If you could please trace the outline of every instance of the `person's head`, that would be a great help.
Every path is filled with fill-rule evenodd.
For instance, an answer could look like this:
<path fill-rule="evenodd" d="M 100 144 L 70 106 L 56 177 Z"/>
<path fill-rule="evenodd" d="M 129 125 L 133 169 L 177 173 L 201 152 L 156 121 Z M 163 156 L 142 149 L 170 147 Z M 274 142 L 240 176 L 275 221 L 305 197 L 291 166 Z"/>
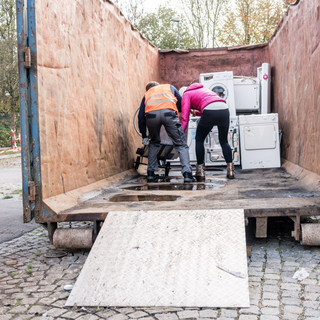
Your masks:
<path fill-rule="evenodd" d="M 146 86 L 146 91 L 147 91 L 151 88 L 155 86 L 159 85 L 159 83 L 155 81 L 150 81 Z"/>

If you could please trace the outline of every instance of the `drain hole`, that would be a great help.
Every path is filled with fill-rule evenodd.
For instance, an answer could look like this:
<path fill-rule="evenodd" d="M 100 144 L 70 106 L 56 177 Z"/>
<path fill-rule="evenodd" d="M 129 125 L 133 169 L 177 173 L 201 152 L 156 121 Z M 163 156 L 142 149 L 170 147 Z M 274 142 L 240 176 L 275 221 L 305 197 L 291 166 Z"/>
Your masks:
<path fill-rule="evenodd" d="M 110 198 L 109 201 L 114 202 L 132 202 L 151 201 L 174 201 L 181 197 L 180 196 L 168 195 L 124 195 L 118 194 L 120 195 L 116 195 Z"/>

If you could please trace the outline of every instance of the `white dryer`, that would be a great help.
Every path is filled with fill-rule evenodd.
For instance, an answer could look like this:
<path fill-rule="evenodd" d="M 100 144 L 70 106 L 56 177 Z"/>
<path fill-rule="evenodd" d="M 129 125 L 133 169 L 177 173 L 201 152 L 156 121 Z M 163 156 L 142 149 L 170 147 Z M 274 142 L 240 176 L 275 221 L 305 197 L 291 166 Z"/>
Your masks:
<path fill-rule="evenodd" d="M 240 114 L 251 113 L 260 113 L 260 83 L 259 78 L 255 77 L 244 77 L 234 76 L 234 84 L 235 102 L 236 112 Z"/>
<path fill-rule="evenodd" d="M 231 71 L 226 71 L 224 72 L 220 72 L 204 73 L 199 75 L 199 81 L 204 87 L 209 89 L 218 94 L 222 99 L 226 100 L 229 108 L 230 114 L 230 118 L 236 118 L 235 99 L 234 91 L 233 72 Z"/>
<path fill-rule="evenodd" d="M 240 139 L 240 149 L 242 169 L 271 168 L 281 167 L 279 139 L 278 114 L 274 113 L 273 114 L 255 115 L 239 115 Z"/>

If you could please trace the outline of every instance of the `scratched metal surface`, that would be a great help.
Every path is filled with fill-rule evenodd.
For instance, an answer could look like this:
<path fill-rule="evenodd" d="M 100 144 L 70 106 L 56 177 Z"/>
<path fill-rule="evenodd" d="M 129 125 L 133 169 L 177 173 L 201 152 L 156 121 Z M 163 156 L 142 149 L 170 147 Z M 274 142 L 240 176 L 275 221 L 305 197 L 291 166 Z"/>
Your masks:
<path fill-rule="evenodd" d="M 164 306 L 189 307 L 249 307 L 249 299 L 245 237 L 244 218 L 244 211 L 236 210 L 150 211 L 110 212 L 79 277 L 70 295 L 66 305 L 89 306 Z"/>

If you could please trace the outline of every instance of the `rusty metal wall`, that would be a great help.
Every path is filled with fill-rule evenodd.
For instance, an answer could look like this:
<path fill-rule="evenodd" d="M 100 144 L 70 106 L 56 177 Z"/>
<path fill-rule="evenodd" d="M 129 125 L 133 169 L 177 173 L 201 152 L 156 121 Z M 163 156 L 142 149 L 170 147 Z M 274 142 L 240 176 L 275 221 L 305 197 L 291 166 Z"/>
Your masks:
<path fill-rule="evenodd" d="M 262 45 L 245 46 L 230 48 L 202 49 L 194 50 L 189 50 L 188 52 L 180 51 L 169 51 L 164 50 L 160 51 L 160 70 L 162 82 L 172 84 L 178 88 L 189 85 L 193 82 L 199 82 L 199 74 L 202 73 L 214 72 L 233 71 L 234 75 L 241 76 L 257 76 L 257 68 L 261 66 L 262 63 L 269 62 L 269 54 L 267 44 L 260 44 Z"/>
<path fill-rule="evenodd" d="M 320 0 L 302 0 L 296 5 L 291 5 L 273 37 L 269 42 L 270 60 L 272 66 L 273 80 L 273 105 L 275 112 L 279 113 L 280 126 L 283 131 L 282 157 L 316 174 L 320 175 L 320 149 L 319 145 L 320 135 L 320 78 L 319 74 L 320 68 Z"/>
<path fill-rule="evenodd" d="M 159 81 L 159 65 L 158 50 L 142 37 L 138 31 L 132 29 L 131 25 L 111 2 L 99 0 L 80 0 L 60 1 L 36 0 L 36 7 L 38 91 L 42 182 L 43 199 L 84 186 L 133 167 L 136 148 L 141 145 L 141 139 L 134 130 L 133 121 L 134 112 L 140 104 L 146 82 L 153 80 Z"/>

